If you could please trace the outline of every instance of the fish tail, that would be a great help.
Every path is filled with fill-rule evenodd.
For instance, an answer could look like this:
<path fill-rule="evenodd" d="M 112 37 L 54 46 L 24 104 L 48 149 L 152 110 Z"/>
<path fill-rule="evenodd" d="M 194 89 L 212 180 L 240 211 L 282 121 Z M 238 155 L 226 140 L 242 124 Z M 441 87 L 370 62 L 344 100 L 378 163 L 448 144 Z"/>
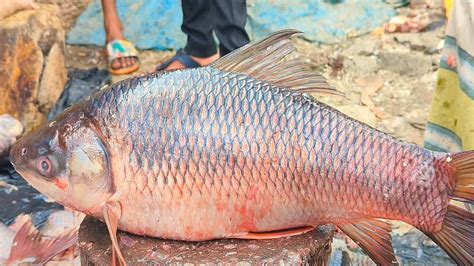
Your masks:
<path fill-rule="evenodd" d="M 428 234 L 429 237 L 447 252 L 449 256 L 455 260 L 458 265 L 473 265 L 474 263 L 474 233 L 474 213 L 453 205 L 449 204 L 445 218 L 440 231 Z M 451 199 L 458 200 L 470 204 L 474 204 L 474 151 L 466 151 L 452 154 L 448 162 L 454 169 L 455 185 L 452 194 L 450 195 Z"/>
<path fill-rule="evenodd" d="M 474 239 L 474 214 L 468 211 L 450 204 L 445 218 L 441 230 L 436 232 L 427 234 L 430 238 L 446 251 L 451 258 L 459 265 L 473 265 L 474 263 Z"/>
<path fill-rule="evenodd" d="M 452 155 L 452 160 L 450 163 L 455 169 L 455 185 L 453 193 L 450 198 L 472 204 L 474 204 L 474 151 L 468 151 L 456 153 Z"/>

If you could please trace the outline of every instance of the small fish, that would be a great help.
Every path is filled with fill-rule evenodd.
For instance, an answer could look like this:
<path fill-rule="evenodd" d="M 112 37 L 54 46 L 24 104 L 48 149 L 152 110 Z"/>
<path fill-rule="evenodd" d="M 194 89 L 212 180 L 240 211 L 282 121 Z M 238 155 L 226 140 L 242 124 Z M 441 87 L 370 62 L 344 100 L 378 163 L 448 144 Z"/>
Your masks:
<path fill-rule="evenodd" d="M 23 137 L 13 146 L 10 157 L 15 169 L 35 188 L 64 205 L 105 221 L 112 239 L 113 257 L 125 264 L 115 235 L 118 229 L 137 234 L 178 240 L 197 241 L 222 238 L 267 239 L 304 233 L 322 224 L 334 224 L 360 245 L 373 260 L 380 264 L 397 264 L 390 238 L 390 224 L 378 219 L 398 220 L 411 224 L 429 236 L 460 264 L 474 264 L 474 214 L 450 204 L 451 199 L 474 203 L 474 151 L 455 153 L 433 152 L 397 139 L 357 121 L 310 97 L 304 93 L 341 94 L 301 60 L 287 57 L 296 50 L 289 40 L 298 31 L 282 30 L 256 43 L 244 46 L 207 67 L 149 74 L 123 81 L 102 90 L 89 99 L 75 105 L 58 117 L 55 122 Z"/>

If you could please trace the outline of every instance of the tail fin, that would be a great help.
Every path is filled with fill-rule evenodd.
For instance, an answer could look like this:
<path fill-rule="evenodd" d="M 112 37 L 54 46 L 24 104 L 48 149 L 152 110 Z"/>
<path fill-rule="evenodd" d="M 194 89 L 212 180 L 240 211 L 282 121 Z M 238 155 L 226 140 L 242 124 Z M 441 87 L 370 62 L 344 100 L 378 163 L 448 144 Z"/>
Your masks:
<path fill-rule="evenodd" d="M 450 164 L 455 168 L 455 172 L 456 182 L 452 197 L 453 199 L 465 202 L 472 204 L 474 203 L 474 151 L 468 151 L 456 153 L 452 155 L 452 160 Z"/>
<path fill-rule="evenodd" d="M 459 265 L 474 265 L 474 214 L 463 209 L 449 204 L 447 213 L 443 223 L 443 226 L 441 230 L 437 232 L 428 234 L 429 237 L 448 253 L 449 256 Z"/>
<path fill-rule="evenodd" d="M 441 230 L 437 232 L 428 234 L 429 237 L 448 253 L 451 258 L 455 260 L 458 265 L 474 265 L 474 213 L 468 211 L 450 204 L 447 211 Z M 466 151 L 452 154 L 447 160 L 454 169 L 455 181 L 455 186 L 451 196 L 452 199 L 464 202 L 468 205 L 474 203 L 474 151 Z"/>

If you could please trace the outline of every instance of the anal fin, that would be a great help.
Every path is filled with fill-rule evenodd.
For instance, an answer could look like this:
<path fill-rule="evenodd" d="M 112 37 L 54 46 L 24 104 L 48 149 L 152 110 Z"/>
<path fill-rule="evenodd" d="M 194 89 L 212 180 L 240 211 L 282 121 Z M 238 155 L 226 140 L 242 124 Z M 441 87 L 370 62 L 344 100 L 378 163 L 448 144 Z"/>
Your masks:
<path fill-rule="evenodd" d="M 450 204 L 447 211 L 443 224 L 442 229 L 436 232 L 427 233 L 428 236 L 442 248 L 443 248 L 450 257 L 459 265 L 474 265 L 474 213 L 468 211 Z"/>
<path fill-rule="evenodd" d="M 109 234 L 111 239 L 112 245 L 112 265 L 116 266 L 116 255 L 119 261 L 119 265 L 127 265 L 125 260 L 121 252 L 118 242 L 117 238 L 117 234 L 118 222 L 121 216 L 121 205 L 117 202 L 109 202 L 102 207 L 103 217 L 107 226 Z"/>
<path fill-rule="evenodd" d="M 299 235 L 306 233 L 310 231 L 314 230 L 315 227 L 311 226 L 307 226 L 305 227 L 301 227 L 282 230 L 277 231 L 261 232 L 249 232 L 243 235 L 236 236 L 235 238 L 243 239 L 264 240 L 274 239 L 283 237 L 287 237 Z"/>
<path fill-rule="evenodd" d="M 373 219 L 374 220 L 366 220 L 353 223 L 342 224 L 338 225 L 340 229 L 363 249 L 370 258 L 380 265 L 399 265 L 395 257 L 391 241 L 391 235 L 390 237 L 391 228 L 390 224 L 382 221 Z"/>

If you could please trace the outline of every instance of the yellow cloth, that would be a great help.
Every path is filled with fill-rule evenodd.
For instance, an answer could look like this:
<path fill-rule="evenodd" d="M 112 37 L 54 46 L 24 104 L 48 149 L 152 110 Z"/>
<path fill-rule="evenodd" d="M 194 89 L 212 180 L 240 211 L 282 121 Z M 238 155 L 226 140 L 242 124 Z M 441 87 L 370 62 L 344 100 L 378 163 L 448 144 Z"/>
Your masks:
<path fill-rule="evenodd" d="M 425 133 L 425 141 L 424 146 L 429 149 L 440 151 L 451 151 L 474 150 L 474 1 L 455 0 L 452 15 L 448 23 L 443 51 L 437 78 L 436 88 L 428 121 Z"/>
<path fill-rule="evenodd" d="M 444 0 L 444 5 L 446 13 L 447 14 L 445 14 L 448 19 L 449 19 L 450 14 L 452 7 L 452 5 L 453 1 L 451 0 Z"/>

